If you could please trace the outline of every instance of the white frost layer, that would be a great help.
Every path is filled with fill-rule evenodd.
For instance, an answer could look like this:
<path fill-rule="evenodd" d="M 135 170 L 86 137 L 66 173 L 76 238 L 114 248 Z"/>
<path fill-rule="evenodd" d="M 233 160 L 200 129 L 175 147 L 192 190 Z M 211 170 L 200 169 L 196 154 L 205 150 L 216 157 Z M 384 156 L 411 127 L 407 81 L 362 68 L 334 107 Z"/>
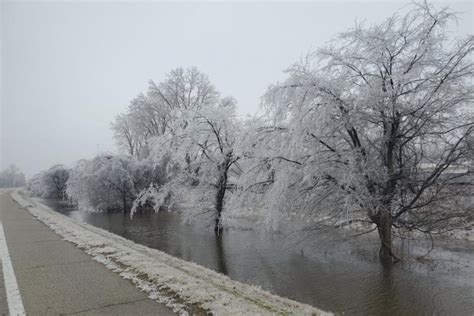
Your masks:
<path fill-rule="evenodd" d="M 37 218 L 66 240 L 75 244 L 95 259 L 123 277 L 130 280 L 139 288 L 147 293 L 149 297 L 167 305 L 180 314 L 185 314 L 188 306 L 197 306 L 216 315 L 269 315 L 273 314 L 316 315 L 332 315 L 314 307 L 272 294 L 257 287 L 243 284 L 202 266 L 176 258 L 158 250 L 149 248 L 88 224 L 76 221 L 52 210 L 36 201 L 30 199 L 17 189 L 12 195 L 13 199 L 26 208 Z"/>

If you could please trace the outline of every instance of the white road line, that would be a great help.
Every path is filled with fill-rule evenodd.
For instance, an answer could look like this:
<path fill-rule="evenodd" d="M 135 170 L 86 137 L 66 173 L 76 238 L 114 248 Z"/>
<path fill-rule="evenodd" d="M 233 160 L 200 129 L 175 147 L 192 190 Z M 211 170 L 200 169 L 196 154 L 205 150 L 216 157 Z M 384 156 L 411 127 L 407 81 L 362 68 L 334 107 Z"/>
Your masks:
<path fill-rule="evenodd" d="M 4 278 L 4 282 L 7 298 L 9 313 L 12 316 L 20 316 L 25 315 L 22 299 L 20 293 L 12 264 L 9 253 L 3 228 L 2 222 L 0 219 L 0 257 L 1 259 Z"/>

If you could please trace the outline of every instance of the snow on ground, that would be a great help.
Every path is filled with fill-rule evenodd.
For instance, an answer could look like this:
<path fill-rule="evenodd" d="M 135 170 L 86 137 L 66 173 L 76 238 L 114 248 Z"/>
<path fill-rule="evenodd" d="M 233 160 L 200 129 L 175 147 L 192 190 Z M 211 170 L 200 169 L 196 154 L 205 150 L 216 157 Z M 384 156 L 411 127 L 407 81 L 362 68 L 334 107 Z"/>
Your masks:
<path fill-rule="evenodd" d="M 199 265 L 173 257 L 158 250 L 149 248 L 88 224 L 79 222 L 58 213 L 31 199 L 23 191 L 17 190 L 11 195 L 15 201 L 27 209 L 37 218 L 66 240 L 73 243 L 90 255 L 96 260 L 135 284 L 138 288 L 147 293 L 149 297 L 167 305 L 180 314 L 185 314 L 199 312 L 210 312 L 215 315 L 269 315 L 273 314 L 292 315 L 331 315 L 314 307 L 274 295 L 257 287 L 240 283 L 216 272 Z"/>

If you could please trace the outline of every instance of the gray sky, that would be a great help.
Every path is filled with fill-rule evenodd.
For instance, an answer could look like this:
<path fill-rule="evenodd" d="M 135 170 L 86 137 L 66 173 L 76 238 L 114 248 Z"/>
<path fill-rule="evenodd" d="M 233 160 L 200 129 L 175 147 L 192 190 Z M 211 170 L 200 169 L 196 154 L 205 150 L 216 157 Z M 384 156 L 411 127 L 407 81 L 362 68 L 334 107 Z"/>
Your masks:
<path fill-rule="evenodd" d="M 223 95 L 233 95 L 238 101 L 240 114 L 253 113 L 258 109 L 259 99 L 269 84 L 283 78 L 283 70 L 303 56 L 309 49 L 321 46 L 337 33 L 353 26 L 356 21 L 379 22 L 407 3 L 394 1 L 384 2 L 248 3 L 197 3 L 143 2 L 139 3 L 113 2 L 25 2 L 3 1 L 1 9 L 2 81 L 2 104 L 0 119 L 0 170 L 13 162 L 29 176 L 56 163 L 71 164 L 81 158 L 89 158 L 98 152 L 115 150 L 109 123 L 116 114 L 125 110 L 129 101 L 141 91 L 146 91 L 148 79 L 159 81 L 173 68 L 195 66 L 207 74 Z M 474 7 L 472 1 L 458 2 L 450 1 L 450 7 L 463 13 L 452 31 L 456 35 L 473 34 Z"/>

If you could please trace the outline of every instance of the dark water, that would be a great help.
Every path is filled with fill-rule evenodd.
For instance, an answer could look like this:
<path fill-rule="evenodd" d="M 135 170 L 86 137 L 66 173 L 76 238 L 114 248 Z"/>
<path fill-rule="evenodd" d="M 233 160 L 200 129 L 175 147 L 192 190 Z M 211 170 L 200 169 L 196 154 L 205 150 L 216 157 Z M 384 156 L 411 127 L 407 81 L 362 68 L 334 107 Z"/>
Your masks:
<path fill-rule="evenodd" d="M 377 245 L 369 239 L 350 239 L 342 242 L 320 237 L 303 241 L 293 236 L 272 235 L 268 234 L 263 236 L 252 231 L 226 230 L 221 238 L 216 238 L 211 228 L 194 227 L 181 223 L 179 214 L 165 213 L 135 216 L 132 221 L 128 215 L 80 212 L 69 206 L 51 200 L 45 202 L 54 209 L 68 216 L 107 230 L 144 245 L 161 250 L 171 255 L 206 266 L 239 281 L 260 286 L 274 293 L 307 303 L 326 310 L 349 315 L 474 315 L 474 268 L 474 250 L 468 246 L 459 245 L 457 253 L 441 249 L 437 253 L 445 259 L 421 265 L 398 265 L 389 270 L 382 268 L 375 259 Z"/>

